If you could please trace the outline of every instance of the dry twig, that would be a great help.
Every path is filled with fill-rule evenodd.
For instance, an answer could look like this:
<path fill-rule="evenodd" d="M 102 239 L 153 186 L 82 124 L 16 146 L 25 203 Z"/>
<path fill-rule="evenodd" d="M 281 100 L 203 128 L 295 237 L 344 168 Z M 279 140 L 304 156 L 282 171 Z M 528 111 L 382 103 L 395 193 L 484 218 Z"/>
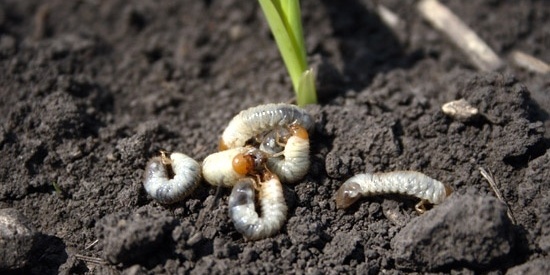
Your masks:
<path fill-rule="evenodd" d="M 514 216 L 509 205 L 504 199 L 501 193 L 498 188 L 498 181 L 494 178 L 493 174 L 486 170 L 482 167 L 479 167 L 480 172 L 483 177 L 488 181 L 490 185 L 497 197 L 507 208 L 507 214 L 513 224 L 517 224 Z"/>
<path fill-rule="evenodd" d="M 85 247 L 85 250 L 88 250 L 99 242 L 99 239 L 97 239 Z"/>
<path fill-rule="evenodd" d="M 407 35 L 406 26 L 405 22 L 396 14 L 392 11 L 383 5 L 377 4 L 375 10 L 383 23 L 388 27 L 401 43 L 405 43 L 407 39 Z"/>
<path fill-rule="evenodd" d="M 481 71 L 493 71 L 501 67 L 503 63 L 501 60 L 485 42 L 471 29 L 451 11 L 437 0 L 422 0 L 417 5 L 420 14 L 428 21 L 439 31 L 445 34 L 458 48 L 462 50 L 474 65 Z"/>
<path fill-rule="evenodd" d="M 384 6 L 380 4 L 376 5 L 376 10 L 380 18 L 387 26 L 393 30 L 399 30 L 404 24 L 397 14 L 396 14 Z"/>
<path fill-rule="evenodd" d="M 542 74 L 550 73 L 550 65 L 539 59 L 533 56 L 527 54 L 520 51 L 513 51 L 510 55 L 510 59 L 518 66 L 531 71 Z"/>
<path fill-rule="evenodd" d="M 75 254 L 75 256 L 76 258 L 84 261 L 87 262 L 100 265 L 104 265 L 108 263 L 104 260 L 100 258 L 95 257 L 91 257 L 78 254 Z"/>

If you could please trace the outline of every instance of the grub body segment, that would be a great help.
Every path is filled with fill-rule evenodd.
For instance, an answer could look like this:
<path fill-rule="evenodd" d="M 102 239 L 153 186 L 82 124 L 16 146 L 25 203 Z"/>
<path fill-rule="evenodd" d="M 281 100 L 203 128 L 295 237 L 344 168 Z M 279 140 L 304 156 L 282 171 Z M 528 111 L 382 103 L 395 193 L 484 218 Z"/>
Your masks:
<path fill-rule="evenodd" d="M 192 191 L 193 191 L 200 182 L 201 168 L 198 162 L 183 153 L 174 152 L 170 155 L 169 159 L 164 156 L 152 158 L 146 166 L 144 180 L 144 187 L 147 193 L 153 198 L 161 203 L 166 204 L 174 203 L 180 201 Z"/>
<path fill-rule="evenodd" d="M 260 199 L 261 215 L 259 215 L 255 208 L 255 198 L 254 181 L 250 178 L 246 178 L 239 181 L 234 187 L 229 199 L 229 214 L 235 226 L 236 230 L 242 234 L 247 240 L 257 240 L 272 236 L 279 231 L 286 219 L 287 209 L 283 194 L 282 186 L 279 180 L 276 176 L 271 176 L 270 179 L 260 183 Z"/>
<path fill-rule="evenodd" d="M 281 103 L 275 104 L 267 104 L 254 107 L 242 111 L 231 120 L 222 135 L 220 145 L 221 149 L 241 147 L 245 145 L 247 141 L 257 136 L 278 126 L 287 126 L 293 123 L 297 123 L 309 131 L 313 129 L 314 122 L 311 116 L 303 109 L 291 104 Z"/>

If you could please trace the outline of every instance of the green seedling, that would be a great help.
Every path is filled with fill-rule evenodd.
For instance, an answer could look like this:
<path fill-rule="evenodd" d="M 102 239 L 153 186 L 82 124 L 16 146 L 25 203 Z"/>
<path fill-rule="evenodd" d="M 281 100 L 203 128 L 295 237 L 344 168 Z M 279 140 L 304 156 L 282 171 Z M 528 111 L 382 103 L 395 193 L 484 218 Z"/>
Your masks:
<path fill-rule="evenodd" d="M 57 182 L 52 182 L 52 185 L 57 195 L 57 196 L 62 197 L 63 197 L 64 193 L 62 189 L 60 188 L 59 184 L 55 183 Z"/>
<path fill-rule="evenodd" d="M 315 75 L 313 69 L 307 67 L 306 53 L 302 27 L 300 6 L 298 0 L 259 0 L 262 9 L 276 42 L 288 72 L 290 76 L 297 99 L 297 105 L 300 106 L 317 103 L 317 97 L 315 87 Z"/>

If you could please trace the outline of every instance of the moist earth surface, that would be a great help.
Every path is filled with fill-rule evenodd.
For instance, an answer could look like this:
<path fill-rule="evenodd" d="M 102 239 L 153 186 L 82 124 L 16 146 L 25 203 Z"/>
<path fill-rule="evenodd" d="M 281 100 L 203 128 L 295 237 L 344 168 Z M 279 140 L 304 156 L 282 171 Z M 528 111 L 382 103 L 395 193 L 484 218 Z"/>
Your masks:
<path fill-rule="evenodd" d="M 313 274 L 407 272 L 543 274 L 550 270 L 550 158 L 549 143 L 550 76 L 520 69 L 506 57 L 516 49 L 550 62 L 550 6 L 544 1 L 442 1 L 504 60 L 504 66 L 495 72 L 478 72 L 462 52 L 419 16 L 414 1 L 302 1 L 304 31 L 310 63 L 318 70 L 319 103 L 305 107 L 316 122 L 311 136 L 311 169 L 303 180 L 283 187 L 288 210 L 287 220 L 277 235 L 258 241 L 246 241 L 235 229 L 228 215 L 229 189 L 213 187 L 204 182 L 181 202 L 169 206 L 159 204 L 146 194 L 142 184 L 145 164 L 161 150 L 182 152 L 199 161 L 217 150 L 218 139 L 231 118 L 241 110 L 266 103 L 291 102 L 295 94 L 257 1 L 224 1 L 61 1 L 5 0 L 0 2 L 0 70 L 0 271 L 10 273 L 57 274 L 215 274 L 282 273 Z M 415 212 L 416 198 L 390 194 L 362 198 L 346 210 L 337 209 L 333 196 L 344 181 L 357 173 L 417 170 L 454 188 L 452 196 L 421 215 Z M 467 121 L 453 118 L 441 112 L 442 104 L 463 98 L 480 113 Z M 401 28 L 390 28 L 378 17 L 376 2 L 385 6 L 402 20 Z M 504 200 L 500 201 L 480 171 L 480 167 L 490 172 Z"/>

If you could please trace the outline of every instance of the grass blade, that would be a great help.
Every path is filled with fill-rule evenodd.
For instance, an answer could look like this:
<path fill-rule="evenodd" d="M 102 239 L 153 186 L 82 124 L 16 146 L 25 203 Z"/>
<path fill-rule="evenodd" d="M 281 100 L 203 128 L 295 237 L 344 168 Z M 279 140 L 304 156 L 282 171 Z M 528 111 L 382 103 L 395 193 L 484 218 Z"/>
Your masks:
<path fill-rule="evenodd" d="M 317 103 L 317 98 L 315 86 L 315 71 L 311 68 L 305 71 L 304 71 L 300 78 L 298 91 L 297 92 L 297 101 L 299 106 L 304 106 L 308 104 L 313 104 Z"/>
<path fill-rule="evenodd" d="M 307 72 L 307 65 L 305 45 L 301 20 L 301 12 L 298 0 L 258 0 L 269 25 L 291 79 L 294 90 L 296 94 L 298 106 L 302 106 L 312 103 L 317 103 L 316 96 L 314 76 L 313 72 Z"/>
<path fill-rule="evenodd" d="M 298 0 L 281 0 L 286 1 L 285 4 L 282 4 L 283 11 L 288 21 L 290 27 L 290 31 L 291 31 L 296 42 L 296 46 L 297 46 L 296 50 L 301 52 L 299 54 L 302 60 L 301 61 L 304 66 L 304 71 L 307 66 L 305 43 L 304 38 L 302 25 L 300 4 Z"/>

